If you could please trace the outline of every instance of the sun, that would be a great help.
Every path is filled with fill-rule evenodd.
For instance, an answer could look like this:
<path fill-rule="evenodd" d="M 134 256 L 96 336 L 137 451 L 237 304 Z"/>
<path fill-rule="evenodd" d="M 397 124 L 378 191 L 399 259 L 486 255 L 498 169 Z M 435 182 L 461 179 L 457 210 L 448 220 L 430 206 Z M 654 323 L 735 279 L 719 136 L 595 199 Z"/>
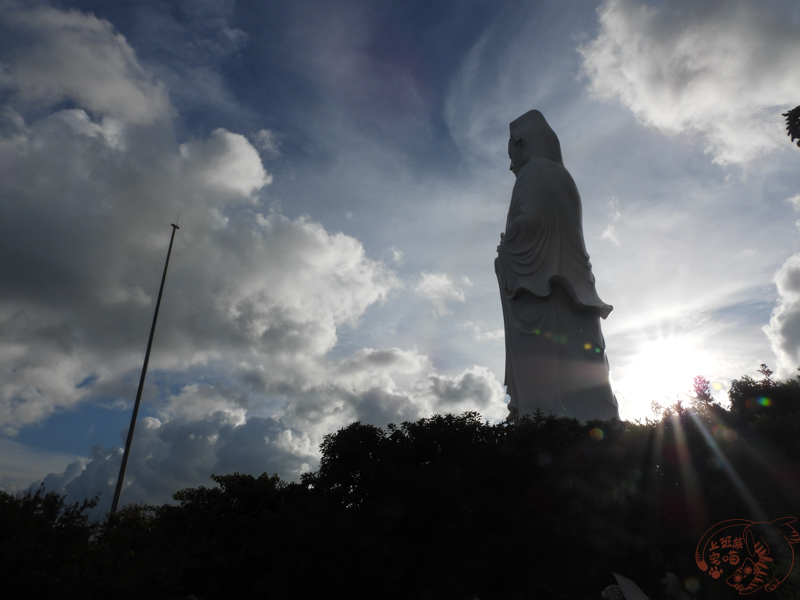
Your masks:
<path fill-rule="evenodd" d="M 677 339 L 672 338 L 648 342 L 642 345 L 629 363 L 620 368 L 613 384 L 620 406 L 620 415 L 624 420 L 652 417 L 651 404 L 654 400 L 662 404 L 672 403 L 681 395 L 691 391 L 694 377 L 698 375 L 707 375 L 715 370 L 715 361 L 711 355 L 703 351 L 691 339 Z"/>

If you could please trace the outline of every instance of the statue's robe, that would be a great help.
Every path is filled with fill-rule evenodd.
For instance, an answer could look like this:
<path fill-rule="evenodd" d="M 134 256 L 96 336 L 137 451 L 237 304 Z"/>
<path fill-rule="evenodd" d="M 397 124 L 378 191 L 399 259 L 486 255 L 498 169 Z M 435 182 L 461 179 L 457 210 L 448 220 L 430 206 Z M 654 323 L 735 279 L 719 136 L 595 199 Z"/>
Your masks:
<path fill-rule="evenodd" d="M 562 162 L 559 141 L 539 111 L 531 111 L 512 124 L 512 134 L 524 138 L 525 165 L 519 170 L 504 231 L 495 264 L 501 295 L 505 326 L 506 358 L 505 383 L 510 398 L 509 416 L 512 420 L 540 409 L 545 414 L 574 417 L 582 420 L 619 418 L 617 403 L 610 386 L 604 339 L 600 327 L 600 318 L 605 319 L 613 308 L 599 298 L 583 238 L 581 201 L 576 185 Z"/>

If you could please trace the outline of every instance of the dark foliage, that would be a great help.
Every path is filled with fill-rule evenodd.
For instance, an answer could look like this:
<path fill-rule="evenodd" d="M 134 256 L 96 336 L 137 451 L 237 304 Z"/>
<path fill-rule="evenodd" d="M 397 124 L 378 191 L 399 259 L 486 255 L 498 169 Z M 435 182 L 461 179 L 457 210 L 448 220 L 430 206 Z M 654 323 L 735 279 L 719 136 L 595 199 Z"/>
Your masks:
<path fill-rule="evenodd" d="M 794 142 L 796 138 L 800 138 L 800 107 L 798 106 L 785 113 L 781 114 L 786 118 L 786 127 L 787 133 L 790 137 L 792 142 Z M 796 146 L 800 147 L 800 139 L 799 139 Z"/>
<path fill-rule="evenodd" d="M 88 561 L 93 536 L 99 526 L 91 522 L 85 513 L 97 504 L 97 498 L 69 505 L 59 494 L 39 488 L 35 492 L 29 491 L 16 496 L 0 491 L 0 563 L 3 576 L 2 586 L 3 594 L 10 598 L 22 598 L 34 595 L 43 598 L 71 598 L 83 588 L 84 581 L 92 575 L 92 568 Z"/>
<path fill-rule="evenodd" d="M 667 571 L 701 580 L 700 598 L 730 598 L 734 590 L 700 572 L 694 562 L 695 545 L 708 527 L 724 519 L 797 516 L 800 500 L 800 379 L 777 383 L 764 365 L 760 381 L 745 377 L 732 383 L 730 412 L 713 403 L 706 379 L 696 378 L 693 398 L 666 410 L 661 421 L 645 423 L 587 423 L 538 415 L 514 425 L 484 423 L 478 414 L 446 415 L 381 428 L 356 422 L 325 438 L 319 470 L 305 475 L 300 483 L 285 483 L 276 476 L 214 475 L 215 487 L 186 489 L 175 494 L 178 506 L 128 506 L 111 520 L 92 525 L 83 515 L 88 505 L 68 505 L 56 494 L 0 495 L 4 574 L 14 590 L 48 583 L 39 597 L 122 598 L 399 598 L 598 598 L 616 571 L 635 579 L 651 598 L 660 598 L 659 581 Z M 796 588 L 787 580 L 770 597 L 784 598 Z"/>
<path fill-rule="evenodd" d="M 731 401 L 731 410 L 739 420 L 746 422 L 756 421 L 758 417 L 775 416 L 784 416 L 800 412 L 800 379 L 797 378 L 782 382 L 776 382 L 772 380 L 772 372 L 763 363 L 759 371 L 764 376 L 759 382 L 747 376 L 733 381 L 729 394 Z"/>

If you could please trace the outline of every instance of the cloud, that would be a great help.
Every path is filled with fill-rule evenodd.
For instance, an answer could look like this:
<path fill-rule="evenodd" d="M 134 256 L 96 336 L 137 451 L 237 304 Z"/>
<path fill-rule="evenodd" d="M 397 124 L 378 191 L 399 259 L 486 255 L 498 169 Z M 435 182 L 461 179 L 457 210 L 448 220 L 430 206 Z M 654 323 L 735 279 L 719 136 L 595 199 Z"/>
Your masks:
<path fill-rule="evenodd" d="M 159 410 L 160 419 L 165 422 L 177 420 L 189 421 L 201 421 L 209 415 L 219 413 L 223 415 L 227 423 L 237 426 L 245 423 L 247 409 L 250 405 L 250 397 L 237 387 L 225 386 L 221 384 L 192 383 L 182 387 L 177 394 L 169 397 Z"/>
<path fill-rule="evenodd" d="M 778 293 L 778 303 L 772 313 L 769 325 L 763 328 L 772 345 L 772 349 L 778 357 L 780 367 L 784 376 L 794 373 L 800 364 L 800 254 L 795 254 L 788 259 L 774 277 Z"/>
<path fill-rule="evenodd" d="M 10 373 L 0 385 L 0 425 L 8 431 L 43 418 L 59 406 L 70 406 L 94 393 L 77 385 L 94 374 L 101 389 L 130 369 L 137 346 L 135 328 L 142 328 L 153 308 L 156 273 L 165 253 L 165 227 L 182 207 L 185 225 L 178 236 L 175 260 L 180 288 L 171 290 L 174 299 L 187 301 L 161 325 L 162 347 L 194 348 L 181 356 L 185 365 L 207 360 L 211 337 L 217 332 L 222 340 L 241 332 L 242 318 L 217 313 L 219 302 L 248 303 L 247 293 L 258 294 L 251 276 L 244 291 L 235 276 L 247 277 L 224 262 L 235 262 L 235 250 L 259 252 L 259 248 L 237 241 L 241 221 L 227 226 L 225 212 L 252 205 L 255 191 L 270 182 L 253 149 L 243 137 L 217 129 L 208 140 L 192 140 L 179 152 L 153 130 L 144 135 L 128 122 L 121 129 L 94 122 L 80 108 L 57 112 L 0 138 L 0 153 L 14 171 L 0 183 L 1 249 L 7 259 L 0 266 L 4 291 L 0 296 L 0 362 Z M 278 215 L 261 216 L 249 213 L 249 230 L 281 232 L 294 225 Z M 171 333 L 170 321 L 183 324 L 206 311 L 217 315 L 185 336 Z M 300 233 L 319 234 L 319 227 L 302 221 L 293 223 Z M 227 296 L 197 293 L 192 299 L 184 295 L 210 289 L 219 285 Z"/>
<path fill-rule="evenodd" d="M 75 461 L 77 457 L 72 455 L 35 450 L 29 448 L 12 440 L 0 438 L 0 489 L 15 491 L 27 488 L 33 479 L 40 478 L 54 471 L 64 471 L 68 465 Z"/>
<path fill-rule="evenodd" d="M 482 327 L 479 325 L 470 321 L 465 321 L 462 326 L 463 328 L 471 330 L 474 334 L 476 341 L 496 340 L 503 341 L 504 339 L 505 333 L 503 329 L 499 329 L 491 331 L 484 331 Z"/>
<path fill-rule="evenodd" d="M 450 301 L 462 302 L 466 302 L 466 293 L 463 286 L 472 286 L 471 281 L 465 277 L 461 279 L 461 285 L 458 285 L 449 275 L 441 273 L 436 273 L 422 272 L 420 279 L 414 288 L 414 291 L 434 304 L 434 314 L 437 316 L 443 316 L 453 312 L 446 306 Z"/>
<path fill-rule="evenodd" d="M 427 356 L 416 351 L 394 348 L 386 350 L 361 349 L 350 358 L 337 363 L 330 362 L 324 375 L 317 384 L 295 392 L 282 415 L 284 422 L 311 435 L 312 439 L 321 440 L 324 434 L 357 420 L 378 425 L 413 420 L 436 413 L 461 412 L 465 410 L 475 410 L 483 413 L 487 418 L 495 419 L 504 418 L 502 387 L 491 372 L 482 367 L 474 367 L 456 375 L 437 373 Z"/>
<path fill-rule="evenodd" d="M 256 145 L 268 156 L 275 159 L 281 155 L 280 148 L 281 136 L 275 132 L 265 129 L 259 131 L 256 135 Z"/>
<path fill-rule="evenodd" d="M 610 221 L 606 228 L 601 235 L 601 239 L 607 239 L 619 247 L 620 243 L 618 238 L 617 225 L 621 217 L 621 213 L 619 210 L 619 201 L 617 198 L 613 197 L 608 204 L 610 215 Z"/>
<path fill-rule="evenodd" d="M 433 397 L 437 412 L 447 412 L 458 413 L 467 410 L 476 410 L 491 418 L 505 417 L 507 408 L 502 404 L 506 394 L 491 372 L 484 367 L 475 366 L 454 377 L 450 377 L 438 375 L 430 375 L 428 391 Z"/>
<path fill-rule="evenodd" d="M 109 22 L 75 11 L 62 11 L 44 6 L 30 7 L 14 2 L 4 2 L 0 19 L 0 36 L 5 38 L 4 48 L 13 45 L 13 51 L 6 51 L 0 64 L 0 86 L 13 91 L 19 104 L 53 106 L 68 99 L 99 115 L 121 119 L 131 123 L 145 124 L 167 117 L 169 104 L 165 90 L 138 64 L 134 51 L 120 34 L 116 33 Z"/>
<path fill-rule="evenodd" d="M 779 3 L 757 3 L 744 0 L 697 2 L 689 0 L 670 0 L 655 7 L 633 0 L 607 0 L 598 8 L 599 32 L 597 38 L 581 47 L 584 71 L 589 79 L 591 91 L 602 99 L 617 99 L 634 113 L 639 121 L 669 134 L 688 133 L 702 135 L 715 162 L 722 164 L 744 163 L 785 143 L 781 111 L 796 105 L 800 79 L 796 66 L 800 61 L 800 24 L 782 11 Z"/>
<path fill-rule="evenodd" d="M 791 205 L 796 211 L 800 211 L 800 194 L 796 194 L 796 195 L 785 199 L 785 203 L 786 202 Z"/>
<path fill-rule="evenodd" d="M 198 420 L 173 420 L 164 422 L 148 416 L 139 422 L 127 469 L 122 503 L 140 502 L 157 503 L 168 502 L 176 491 L 187 487 L 210 484 L 210 474 L 215 473 L 246 472 L 255 474 L 280 472 L 285 477 L 297 478 L 317 461 L 317 452 L 306 435 L 288 429 L 275 419 L 254 417 L 241 424 L 231 423 L 223 413 L 215 413 Z M 79 499 L 101 494 L 100 512 L 109 509 L 119 471 L 122 450 L 95 446 L 88 456 L 70 463 L 62 473 L 48 475 L 42 480 L 46 488 L 64 493 L 71 499 Z"/>
<path fill-rule="evenodd" d="M 254 193 L 272 182 L 272 178 L 264 169 L 257 151 L 244 136 L 230 132 L 220 128 L 213 131 L 210 137 L 204 140 L 195 140 L 182 144 L 180 148 L 181 157 L 185 160 L 185 169 L 200 182 L 214 187 L 223 192 L 227 192 L 255 200 Z"/>

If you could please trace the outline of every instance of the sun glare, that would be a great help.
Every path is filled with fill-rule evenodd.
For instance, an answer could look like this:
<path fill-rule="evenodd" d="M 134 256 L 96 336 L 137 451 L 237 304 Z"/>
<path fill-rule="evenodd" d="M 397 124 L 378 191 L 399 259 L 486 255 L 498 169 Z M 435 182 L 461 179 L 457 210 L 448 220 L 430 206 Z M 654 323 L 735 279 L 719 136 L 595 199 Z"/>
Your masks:
<path fill-rule="evenodd" d="M 694 377 L 698 375 L 707 375 L 713 371 L 714 362 L 711 356 L 699 350 L 688 340 L 665 339 L 644 344 L 633 358 L 631 362 L 620 369 L 621 373 L 614 382 L 614 389 L 620 404 L 620 416 L 624 419 L 632 419 L 652 417 L 651 404 L 653 400 L 662 404 L 672 403 L 681 395 L 691 391 Z"/>

